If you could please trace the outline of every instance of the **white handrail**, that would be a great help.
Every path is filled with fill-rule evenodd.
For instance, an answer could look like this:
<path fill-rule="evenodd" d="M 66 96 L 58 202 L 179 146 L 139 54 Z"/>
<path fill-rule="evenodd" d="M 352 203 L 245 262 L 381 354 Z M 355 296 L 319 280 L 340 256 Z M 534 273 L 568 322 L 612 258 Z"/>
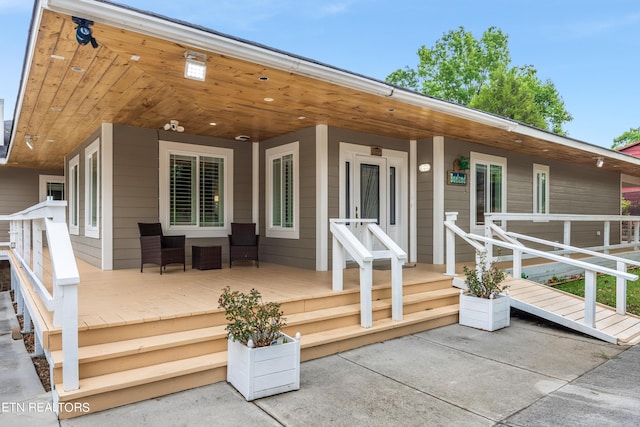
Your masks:
<path fill-rule="evenodd" d="M 48 310 L 53 313 L 53 325 L 62 329 L 63 374 L 63 387 L 66 392 L 79 389 L 78 346 L 78 286 L 80 279 L 66 223 L 66 202 L 49 200 L 13 214 L 0 216 L 0 221 L 10 221 L 10 247 L 16 260 L 25 273 L 29 283 L 24 283 L 12 272 L 16 300 L 25 317 L 25 331 L 31 331 L 30 323 L 33 319 L 36 329 L 35 340 L 36 354 L 42 353 L 42 327 L 32 315 L 31 311 L 36 309 L 24 299 L 25 286 L 31 285 Z M 46 233 L 51 263 L 51 275 L 53 286 L 52 294 L 43 283 L 43 232 Z"/>
<path fill-rule="evenodd" d="M 618 279 L 631 280 L 637 280 L 639 276 L 624 271 L 620 271 L 578 260 L 573 259 L 524 246 L 521 242 L 513 243 L 465 232 L 458 227 L 451 227 L 457 216 L 457 213 L 447 213 L 447 221 L 444 222 L 448 230 L 461 236 L 466 241 L 470 239 L 485 243 L 485 246 L 494 245 L 503 247 L 514 251 L 513 263 L 513 273 L 514 277 L 520 277 L 521 265 L 521 254 L 526 252 L 535 256 L 570 265 L 583 269 L 585 272 L 585 296 L 584 323 L 591 328 L 595 328 L 596 286 L 596 273 L 601 273 L 614 276 Z M 447 239 L 447 257 L 451 253 L 455 254 L 455 235 L 452 239 Z M 449 267 L 449 260 L 447 260 L 447 270 Z M 617 268 L 620 268 L 621 263 L 618 263 Z M 623 300 L 626 304 L 626 294 Z M 492 229 L 489 224 L 488 230 Z M 621 292 L 617 293 L 622 297 Z M 449 248 L 450 243 L 453 248 Z M 626 284 L 622 287 L 626 288 Z M 617 309 L 619 309 L 619 303 Z"/>
<path fill-rule="evenodd" d="M 330 229 L 333 235 L 332 282 L 332 290 L 337 291 L 343 291 L 343 272 L 346 262 L 346 253 L 347 251 L 360 266 L 360 290 L 361 312 L 361 325 L 366 328 L 371 327 L 373 322 L 372 309 L 373 260 L 378 259 L 391 259 L 392 289 L 392 319 L 397 321 L 402 320 L 402 265 L 408 256 L 377 224 L 375 219 L 330 219 Z M 365 232 L 363 236 L 364 243 L 359 240 L 348 227 L 349 223 L 363 224 Z M 383 253 L 372 251 L 374 236 L 388 250 Z"/>

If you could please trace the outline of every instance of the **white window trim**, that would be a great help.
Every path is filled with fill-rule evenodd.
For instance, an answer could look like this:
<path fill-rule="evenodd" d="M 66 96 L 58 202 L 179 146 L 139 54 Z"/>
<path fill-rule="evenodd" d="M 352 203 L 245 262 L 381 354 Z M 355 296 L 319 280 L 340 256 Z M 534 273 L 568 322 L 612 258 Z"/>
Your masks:
<path fill-rule="evenodd" d="M 533 206 L 532 212 L 535 214 L 547 214 L 550 212 L 549 199 L 550 179 L 549 170 L 549 166 L 533 163 Z M 537 176 L 540 172 L 546 175 L 545 186 L 546 184 L 545 200 L 546 212 L 539 212 L 537 208 L 538 193 L 539 189 L 537 183 Z"/>
<path fill-rule="evenodd" d="M 41 202 L 46 200 L 47 194 L 47 184 L 52 183 L 60 183 L 64 184 L 65 180 L 64 176 L 54 175 L 39 175 L 39 201 Z M 67 190 L 65 187 L 65 195 L 66 197 Z"/>
<path fill-rule="evenodd" d="M 79 155 L 77 155 L 69 161 L 68 171 L 69 175 L 68 180 L 68 189 L 66 189 L 68 202 L 68 208 L 69 212 L 68 217 L 68 221 L 69 233 L 73 235 L 79 235 L 79 224 L 80 226 L 79 207 L 80 183 L 80 178 Z M 74 167 L 77 168 L 77 180 L 76 184 L 78 187 L 78 192 L 77 197 L 73 189 L 73 171 Z M 72 220 L 73 216 L 71 212 L 76 212 L 77 223 L 73 225 Z"/>
<path fill-rule="evenodd" d="M 92 238 L 100 238 L 100 214 L 101 202 L 100 198 L 101 190 L 101 157 L 99 151 L 99 139 L 97 139 L 85 149 L 85 154 L 84 158 L 85 166 L 84 170 L 85 178 L 85 236 Z M 97 156 L 97 180 L 97 199 L 96 226 L 91 226 L 91 188 L 92 190 L 91 182 L 90 163 L 89 158 L 95 153 Z"/>
<path fill-rule="evenodd" d="M 484 234 L 484 225 L 477 225 L 475 220 L 476 218 L 476 174 L 475 172 L 477 164 L 492 164 L 502 166 L 503 174 L 503 179 L 502 192 L 501 196 L 503 201 L 502 212 L 506 212 L 507 206 L 507 159 L 503 157 L 495 156 L 482 153 L 472 152 L 470 154 L 470 229 L 472 233 L 480 234 Z M 503 228 L 506 224 L 502 224 Z"/>
<path fill-rule="evenodd" d="M 230 232 L 230 224 L 233 220 L 233 149 L 172 142 L 160 140 L 159 145 L 160 162 L 159 169 L 159 213 L 164 232 L 168 235 L 184 234 L 187 238 L 210 237 L 227 237 Z M 175 226 L 170 226 L 169 197 L 170 154 L 192 155 L 222 158 L 224 159 L 224 227 Z"/>
<path fill-rule="evenodd" d="M 265 182 L 266 194 L 265 213 L 266 225 L 265 236 L 270 238 L 299 239 L 299 230 L 300 226 L 299 215 L 299 192 L 300 188 L 299 171 L 299 140 L 291 143 L 265 150 Z M 273 202 L 272 179 L 272 160 L 289 154 L 293 154 L 294 204 L 294 226 L 290 228 L 273 227 L 272 223 L 272 210 Z"/>

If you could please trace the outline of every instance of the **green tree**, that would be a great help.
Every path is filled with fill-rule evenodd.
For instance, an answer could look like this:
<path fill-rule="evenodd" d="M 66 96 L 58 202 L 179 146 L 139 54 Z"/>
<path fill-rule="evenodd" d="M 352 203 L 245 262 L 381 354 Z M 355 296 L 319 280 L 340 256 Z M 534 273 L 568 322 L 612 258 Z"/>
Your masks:
<path fill-rule="evenodd" d="M 634 143 L 640 141 L 640 127 L 636 128 L 630 128 L 630 130 L 625 132 L 621 135 L 613 140 L 612 149 L 616 149 L 621 148 Z"/>
<path fill-rule="evenodd" d="M 415 69 L 408 67 L 394 71 L 385 79 L 388 82 L 452 102 L 500 115 L 560 134 L 567 134 L 561 126 L 574 118 L 565 110 L 564 102 L 551 80 L 542 81 L 538 78 L 536 69 L 530 65 L 519 67 L 510 67 L 511 60 L 508 45 L 508 36 L 496 27 L 489 27 L 478 40 L 463 27 L 447 32 L 431 49 L 423 46 L 418 50 L 419 62 Z"/>

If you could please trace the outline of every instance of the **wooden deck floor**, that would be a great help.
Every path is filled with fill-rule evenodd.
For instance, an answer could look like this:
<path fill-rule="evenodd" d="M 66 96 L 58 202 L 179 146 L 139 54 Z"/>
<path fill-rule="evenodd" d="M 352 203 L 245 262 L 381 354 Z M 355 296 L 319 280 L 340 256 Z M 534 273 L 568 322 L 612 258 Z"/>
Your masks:
<path fill-rule="evenodd" d="M 187 266 L 185 273 L 180 266 L 168 266 L 166 271 L 160 276 L 158 266 L 145 267 L 143 274 L 137 269 L 103 271 L 78 259 L 78 265 L 81 281 L 79 288 L 79 328 L 92 328 L 171 318 L 188 314 L 200 314 L 218 309 L 217 299 L 225 286 L 244 291 L 254 288 L 260 291 L 265 300 L 282 302 L 298 298 L 331 294 L 331 271 L 321 272 L 261 262 L 258 269 L 252 264 L 233 263 L 235 267 L 201 271 Z M 418 263 L 417 266 L 403 269 L 403 278 L 405 283 L 420 282 L 426 279 L 443 277 L 444 267 Z M 359 268 L 349 268 L 344 271 L 344 290 L 357 289 L 359 285 Z M 373 286 L 388 284 L 391 276 L 389 270 L 373 270 Z"/>

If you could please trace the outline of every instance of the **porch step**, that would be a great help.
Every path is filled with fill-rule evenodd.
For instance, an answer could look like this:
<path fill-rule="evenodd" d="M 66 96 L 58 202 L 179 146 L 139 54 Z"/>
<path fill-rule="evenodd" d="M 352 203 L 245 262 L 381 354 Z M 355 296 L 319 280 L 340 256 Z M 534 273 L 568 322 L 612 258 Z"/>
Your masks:
<path fill-rule="evenodd" d="M 81 379 L 147 366 L 151 364 L 156 364 L 214 353 L 227 350 L 225 325 L 211 327 L 112 342 L 79 347 L 79 371 Z M 54 381 L 62 377 L 62 350 L 51 351 L 51 357 L 53 361 Z"/>
<path fill-rule="evenodd" d="M 64 391 L 62 384 L 56 384 L 56 389 L 62 409 L 71 409 L 59 413 L 59 419 L 70 418 L 85 414 L 82 408 L 89 408 L 91 412 L 95 412 L 144 400 L 222 381 L 226 379 L 226 367 L 227 355 L 224 351 L 210 354 L 168 362 L 87 378 L 80 380 L 80 389 L 73 391 Z"/>

